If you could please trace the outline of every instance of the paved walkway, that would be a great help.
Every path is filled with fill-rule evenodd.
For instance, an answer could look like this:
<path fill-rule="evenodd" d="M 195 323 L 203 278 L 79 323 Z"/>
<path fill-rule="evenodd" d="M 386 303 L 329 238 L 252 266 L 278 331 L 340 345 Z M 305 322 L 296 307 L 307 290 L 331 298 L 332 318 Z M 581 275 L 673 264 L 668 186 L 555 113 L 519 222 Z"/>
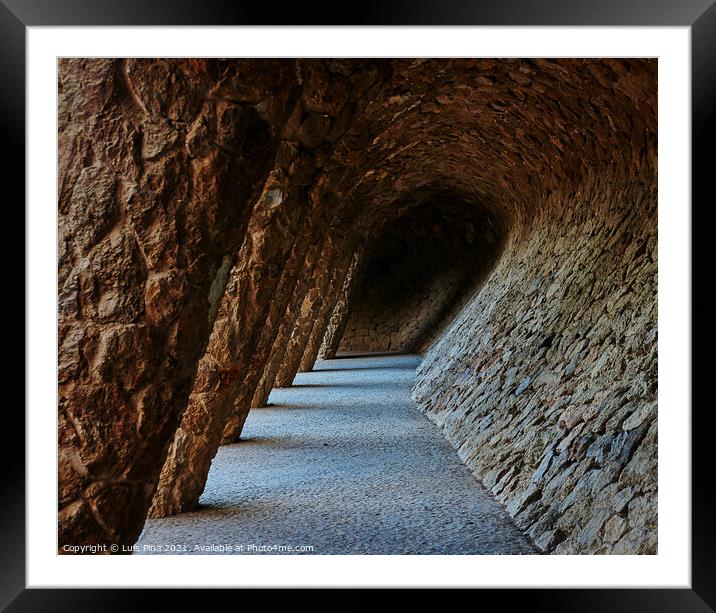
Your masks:
<path fill-rule="evenodd" d="M 318 362 L 313 373 L 299 374 L 293 387 L 272 391 L 269 407 L 251 411 L 244 429 L 245 441 L 221 448 L 213 463 L 199 511 L 148 521 L 137 545 L 179 545 L 183 553 L 226 553 L 221 546 L 231 545 L 235 554 L 242 544 L 247 554 L 270 546 L 313 547 L 313 554 L 509 554 L 534 553 L 532 547 L 500 505 L 474 478 L 436 427 L 415 409 L 408 392 L 419 356 L 369 356 Z"/>

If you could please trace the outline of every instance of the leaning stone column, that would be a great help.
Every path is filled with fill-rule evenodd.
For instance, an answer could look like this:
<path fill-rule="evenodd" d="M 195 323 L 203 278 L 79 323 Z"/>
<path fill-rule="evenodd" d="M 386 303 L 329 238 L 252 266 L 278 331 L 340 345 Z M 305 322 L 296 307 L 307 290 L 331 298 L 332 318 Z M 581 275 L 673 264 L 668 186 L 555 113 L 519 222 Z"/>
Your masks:
<path fill-rule="evenodd" d="M 319 263 L 318 274 L 314 275 L 315 279 L 315 284 L 303 305 L 287 348 L 283 362 L 279 370 L 276 380 L 276 387 L 289 387 L 292 383 L 298 370 L 316 322 L 323 318 L 323 326 L 331 310 L 331 294 L 335 294 L 342 283 L 347 270 L 352 252 L 348 250 L 348 256 L 340 254 L 328 261 Z"/>
<path fill-rule="evenodd" d="M 314 204 L 308 221 L 303 232 L 294 245 L 288 261 L 282 273 L 275 299 L 271 303 L 269 313 L 263 326 L 258 344 L 252 357 L 250 367 L 233 404 L 233 408 L 224 428 L 221 445 L 229 444 L 239 440 L 245 421 L 252 404 L 252 399 L 269 363 L 273 345 L 280 333 L 287 311 L 291 310 L 291 303 L 295 300 L 294 294 L 306 291 L 308 281 L 303 280 L 311 278 L 317 261 L 321 253 L 321 241 L 316 238 L 325 232 L 322 208 Z"/>
<path fill-rule="evenodd" d="M 331 257 L 333 243 L 330 232 L 327 232 L 321 249 L 313 252 L 307 259 L 306 274 L 300 276 L 294 290 L 291 301 L 286 309 L 278 332 L 271 348 L 270 356 L 257 385 L 250 403 L 250 407 L 262 407 L 266 406 L 267 401 L 285 357 L 299 316 L 309 308 L 310 299 L 309 294 L 318 271 L 314 269 L 318 261 L 323 261 Z"/>
<path fill-rule="evenodd" d="M 337 197 L 340 192 L 322 169 L 335 143 L 347 130 L 354 108 L 349 99 L 349 88 L 343 79 L 330 75 L 321 61 L 298 60 L 302 83 L 301 99 L 281 131 L 282 138 L 290 140 L 299 153 L 285 156 L 293 183 L 304 187 L 308 194 L 307 200 L 311 202 L 312 212 L 307 226 L 298 239 L 300 245 L 294 249 L 280 276 L 281 280 L 259 335 L 259 340 L 247 358 L 249 365 L 232 399 L 232 406 L 221 437 L 224 444 L 238 439 L 251 404 L 251 398 L 267 362 L 289 300 L 293 294 L 292 287 L 301 282 L 302 275 L 310 278 L 311 266 L 300 268 L 306 253 L 321 245 L 327 228 L 342 206 Z"/>
<path fill-rule="evenodd" d="M 299 372 L 309 372 L 313 369 L 321 344 L 326 332 L 326 328 L 340 296 L 352 264 L 353 258 L 345 260 L 340 267 L 335 270 L 329 287 L 324 298 L 319 314 L 315 320 L 299 366 Z"/>
<path fill-rule="evenodd" d="M 324 360 L 335 358 L 339 345 L 350 315 L 350 307 L 354 295 L 358 286 L 364 260 L 364 249 L 362 246 L 357 249 L 352 263 L 346 276 L 344 284 L 328 324 L 319 350 L 318 357 Z"/>
<path fill-rule="evenodd" d="M 330 281 L 329 269 L 332 258 L 320 262 L 314 273 L 311 286 L 300 305 L 299 311 L 284 350 L 280 355 L 281 362 L 277 372 L 275 383 L 275 387 L 289 387 L 293 380 L 303 353 L 307 339 L 314 321 L 318 314 L 323 298 L 323 290 Z"/>
<path fill-rule="evenodd" d="M 210 60 L 144 60 L 66 59 L 59 62 L 58 205 L 58 318 L 59 322 L 58 419 L 58 542 L 62 545 L 120 545 L 133 544 L 141 531 L 172 436 L 187 403 L 196 367 L 208 340 L 215 311 L 230 265 L 242 241 L 251 209 L 271 168 L 276 143 L 252 105 L 241 104 L 239 91 L 228 102 L 214 98 L 216 63 Z M 255 104 L 266 98 L 272 101 L 270 112 L 280 113 L 283 103 L 277 92 L 292 82 L 292 66 L 276 63 L 263 72 L 277 83 L 263 87 Z M 224 73 L 239 86 L 247 82 L 229 66 Z M 263 77 L 249 71 L 247 78 L 253 82 Z"/>
<path fill-rule="evenodd" d="M 281 169 L 275 169 L 267 181 L 262 194 L 254 208 L 245 240 L 225 292 L 206 352 L 199 365 L 188 408 L 184 414 L 160 476 L 159 484 L 149 513 L 151 517 L 161 517 L 192 509 L 204 488 L 211 462 L 219 446 L 221 437 L 238 388 L 245 376 L 271 303 L 276 297 L 275 291 L 281 276 L 277 273 L 284 265 L 294 242 L 305 207 L 302 189 L 290 186 L 288 178 Z"/>
<path fill-rule="evenodd" d="M 287 308 L 278 333 L 272 346 L 269 359 L 251 400 L 251 407 L 265 407 L 280 368 L 297 319 L 310 287 L 311 276 L 306 275 L 296 287 L 292 301 Z"/>

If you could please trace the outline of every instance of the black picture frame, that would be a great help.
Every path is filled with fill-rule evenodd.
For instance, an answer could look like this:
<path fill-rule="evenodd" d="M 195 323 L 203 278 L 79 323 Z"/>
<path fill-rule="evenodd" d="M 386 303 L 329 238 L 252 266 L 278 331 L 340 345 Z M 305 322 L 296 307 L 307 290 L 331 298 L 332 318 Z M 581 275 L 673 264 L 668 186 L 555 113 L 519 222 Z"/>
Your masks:
<path fill-rule="evenodd" d="M 467 0 L 432 3 L 428 0 L 364 2 L 352 8 L 349 16 L 341 13 L 341 3 L 299 3 L 278 7 L 268 3 L 213 0 L 194 2 L 187 0 L 104 0 L 2 0 L 0 7 L 0 120 L 3 126 L 5 151 L 11 153 L 1 167 L 5 186 L 17 189 L 16 199 L 7 198 L 4 215 L 16 215 L 15 228 L 25 227 L 23 208 L 25 158 L 25 39 L 28 26 L 113 25 L 442 25 L 691 26 L 692 43 L 692 332 L 692 375 L 692 407 L 683 407 L 685 418 L 691 409 L 692 431 L 692 589 L 532 589 L 494 590 L 479 597 L 497 597 L 504 610 L 689 612 L 716 611 L 716 499 L 714 495 L 711 414 L 712 403 L 707 385 L 712 376 L 712 347 L 716 346 L 716 301 L 713 297 L 713 250 L 707 232 L 712 232 L 713 199 L 711 151 L 716 140 L 714 113 L 716 99 L 716 0 L 604 0 L 597 2 L 582 0 Z M 0 608 L 11 612 L 78 611 L 130 611 L 158 608 L 145 590 L 115 590 L 25 589 L 25 463 L 21 437 L 9 434 L 24 431 L 24 416 L 11 404 L 4 412 L 5 443 L 13 439 L 13 445 L 0 445 L 4 457 L 0 504 Z M 25 245 L 2 241 L 7 269 L 6 281 L 11 289 L 0 307 L 8 326 L 20 330 L 16 322 L 25 321 L 25 268 L 16 262 Z M 185 591 L 161 594 L 164 610 L 176 600 L 183 610 L 195 596 Z M 11 232 L 22 242 L 25 232 Z M 17 359 L 14 368 L 21 369 L 25 362 Z"/>

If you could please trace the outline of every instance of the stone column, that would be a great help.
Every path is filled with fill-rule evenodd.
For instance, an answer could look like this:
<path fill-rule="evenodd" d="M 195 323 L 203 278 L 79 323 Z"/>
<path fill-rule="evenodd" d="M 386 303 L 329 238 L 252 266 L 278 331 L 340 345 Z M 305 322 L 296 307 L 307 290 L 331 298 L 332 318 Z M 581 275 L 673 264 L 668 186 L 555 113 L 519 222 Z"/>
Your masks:
<path fill-rule="evenodd" d="M 259 118 L 253 106 L 242 104 L 240 92 L 227 102 L 214 97 L 217 74 L 213 60 L 71 60 L 60 60 L 58 159 L 59 260 L 58 481 L 58 545 L 131 544 L 139 536 L 171 438 L 187 402 L 197 364 L 206 344 L 226 276 L 241 243 L 253 203 L 260 192 L 276 150 L 276 142 L 266 126 L 271 117 Z M 291 87 L 292 66 L 277 63 L 268 75 L 277 82 L 261 90 L 278 114 L 286 100 L 273 87 Z M 247 130 L 251 130 L 251 153 L 245 152 Z M 262 78 L 247 71 L 249 81 Z"/>
<path fill-rule="evenodd" d="M 325 232 L 325 219 L 322 219 L 322 207 L 314 205 L 304 231 L 294 245 L 291 254 L 282 274 L 276 296 L 272 302 L 266 321 L 262 328 L 259 341 L 251 359 L 250 367 L 233 404 L 233 408 L 224 428 L 221 443 L 223 445 L 238 441 L 247 416 L 252 404 L 252 399 L 269 362 L 273 345 L 280 333 L 282 325 L 296 293 L 306 291 L 307 280 L 311 278 L 316 264 L 321 253 L 321 241 L 316 238 Z"/>
<path fill-rule="evenodd" d="M 333 256 L 321 260 L 315 270 L 308 290 L 300 304 L 293 328 L 290 332 L 286 345 L 280 356 L 281 361 L 277 373 L 274 385 L 278 387 L 289 387 L 294 378 L 314 321 L 318 314 L 323 300 L 323 293 L 330 281 L 329 271 L 333 260 L 334 246 L 332 240 L 329 248 Z"/>
<path fill-rule="evenodd" d="M 309 290 L 312 277 L 306 275 L 301 283 L 297 285 L 292 301 L 286 311 L 278 333 L 272 346 L 269 359 L 251 400 L 251 407 L 265 407 L 284 358 L 285 352 L 289 342 L 302 305 Z"/>
<path fill-rule="evenodd" d="M 331 292 L 335 293 L 342 282 L 348 266 L 352 252 L 348 250 L 348 256 L 343 253 L 337 254 L 329 260 L 320 263 L 314 278 L 314 284 L 303 303 L 292 334 L 284 355 L 283 362 L 277 374 L 275 385 L 279 387 L 289 387 L 292 383 L 298 370 L 315 324 L 326 311 L 330 314 Z M 334 282 L 338 276 L 338 283 Z"/>
<path fill-rule="evenodd" d="M 326 332 L 326 328 L 344 287 L 354 258 L 350 257 L 343 260 L 340 267 L 335 270 L 329 287 L 325 295 L 324 300 L 319 313 L 314 323 L 299 366 L 299 372 L 310 372 L 315 364 L 321 344 Z"/>
<path fill-rule="evenodd" d="M 276 294 L 281 270 L 285 264 L 294 243 L 306 206 L 302 190 L 290 185 L 288 176 L 280 169 L 276 169 L 270 176 L 252 214 L 246 238 L 239 254 L 238 263 L 232 272 L 206 352 L 199 365 L 188 407 L 176 432 L 175 439 L 163 468 L 150 511 L 150 517 L 161 517 L 188 510 L 195 506 L 204 487 L 211 462 L 219 446 L 221 437 L 239 387 L 249 369 L 251 357 L 257 344 L 272 301 L 279 299 Z"/>
<path fill-rule="evenodd" d="M 299 276 L 290 303 L 286 309 L 278 332 L 272 345 L 269 358 L 250 401 L 250 407 L 265 407 L 278 373 L 284 361 L 287 350 L 299 316 L 305 309 L 309 308 L 308 302 L 310 302 L 308 295 L 313 285 L 318 271 L 314 269 L 318 261 L 328 257 L 332 252 L 332 242 L 329 231 L 321 242 L 316 242 L 314 249 L 307 258 L 305 273 Z"/>
<path fill-rule="evenodd" d="M 343 334 L 349 318 L 352 299 L 359 285 L 361 272 L 364 260 L 364 249 L 361 245 L 356 252 L 352 263 L 347 274 L 344 284 L 329 322 L 319 350 L 318 357 L 323 360 L 335 358 Z"/>
<path fill-rule="evenodd" d="M 276 184 L 267 186 L 252 216 L 247 239 L 238 258 L 239 265 L 222 304 L 223 314 L 215 324 L 206 354 L 198 371 L 190 406 L 176 434 L 174 445 L 162 471 L 159 488 L 154 498 L 151 513 L 154 518 L 194 508 L 203 489 L 211 462 L 222 439 L 227 422 L 231 417 L 242 386 L 247 377 L 261 368 L 262 356 L 271 344 L 272 331 L 266 332 L 267 321 L 277 321 L 290 297 L 290 275 L 280 282 L 294 243 L 301 234 L 298 219 L 308 208 L 307 203 L 319 208 L 313 226 L 327 228 L 331 215 L 328 180 L 320 171 L 343 127 L 341 121 L 333 125 L 338 115 L 347 123 L 353 111 L 348 102 L 349 91 L 343 80 L 327 73 L 322 62 L 308 60 L 286 65 L 299 77 L 301 88 L 286 88 L 294 104 L 275 131 L 282 140 L 274 160 L 277 167 Z M 230 427 L 229 436 L 240 432 L 245 415 L 240 411 Z M 270 112 L 276 104 L 261 105 L 262 112 Z"/>

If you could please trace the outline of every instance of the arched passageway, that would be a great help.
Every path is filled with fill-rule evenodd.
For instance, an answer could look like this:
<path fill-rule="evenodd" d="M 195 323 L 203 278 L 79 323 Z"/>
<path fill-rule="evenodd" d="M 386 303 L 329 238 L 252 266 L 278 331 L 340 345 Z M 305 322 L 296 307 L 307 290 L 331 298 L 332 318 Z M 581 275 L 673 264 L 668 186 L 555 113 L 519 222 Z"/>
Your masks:
<path fill-rule="evenodd" d="M 550 553 L 652 553 L 656 552 L 657 324 L 656 297 L 656 61 L 638 59 L 414 60 L 66 59 L 59 68 L 59 543 L 135 543 L 148 517 L 158 519 L 196 509 L 219 446 L 239 442 L 250 409 L 262 410 L 273 388 L 290 388 L 298 372 L 312 371 L 317 357 L 331 358 L 341 350 L 419 351 L 423 356 L 410 389 L 417 407 L 438 425 L 459 456 L 539 550 Z"/>

